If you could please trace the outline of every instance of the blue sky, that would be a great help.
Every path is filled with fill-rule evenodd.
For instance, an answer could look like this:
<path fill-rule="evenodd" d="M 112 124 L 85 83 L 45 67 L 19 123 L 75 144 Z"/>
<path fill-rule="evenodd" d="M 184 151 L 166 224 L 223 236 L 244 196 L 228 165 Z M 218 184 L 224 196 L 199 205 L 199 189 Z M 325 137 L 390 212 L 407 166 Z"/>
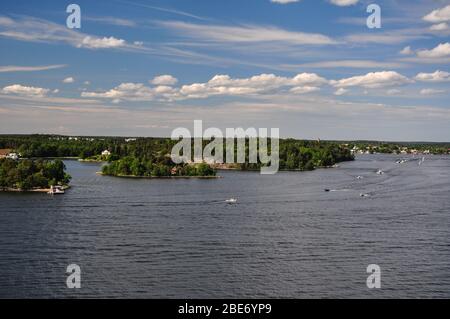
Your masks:
<path fill-rule="evenodd" d="M 68 29 L 66 7 L 70 2 L 5 0 L 0 5 L 0 133 L 47 133 L 82 135 L 168 136 L 175 127 L 192 127 L 194 119 L 201 119 L 208 127 L 278 127 L 282 136 L 299 138 L 449 141 L 450 131 L 450 1 L 386 0 L 381 1 L 347 0 L 226 0 L 195 0 L 147 1 L 141 0 L 73 1 L 81 7 L 81 29 Z M 366 24 L 368 4 L 373 2 L 380 5 L 382 29 L 369 29 Z"/>

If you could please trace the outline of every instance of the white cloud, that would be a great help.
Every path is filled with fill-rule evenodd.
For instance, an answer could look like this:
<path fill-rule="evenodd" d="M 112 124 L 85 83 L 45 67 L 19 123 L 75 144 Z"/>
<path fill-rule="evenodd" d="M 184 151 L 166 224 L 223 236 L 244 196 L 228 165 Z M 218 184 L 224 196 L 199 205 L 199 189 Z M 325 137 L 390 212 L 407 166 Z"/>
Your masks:
<path fill-rule="evenodd" d="M 449 29 L 449 25 L 445 22 L 443 22 L 441 23 L 432 25 L 430 28 L 431 31 L 444 31 Z"/>
<path fill-rule="evenodd" d="M 76 80 L 72 77 L 68 77 L 66 78 L 61 82 L 68 84 L 69 83 L 74 83 L 75 81 Z"/>
<path fill-rule="evenodd" d="M 330 0 L 331 3 L 338 6 L 348 6 L 357 4 L 360 1 L 358 0 Z"/>
<path fill-rule="evenodd" d="M 334 95 L 341 96 L 346 94 L 350 91 L 349 90 L 342 88 L 340 88 L 334 92 Z"/>
<path fill-rule="evenodd" d="M 442 43 L 430 50 L 421 50 L 417 52 L 417 56 L 423 58 L 440 58 L 449 57 L 450 55 L 450 43 L 446 42 L 448 43 Z"/>
<path fill-rule="evenodd" d="M 132 49 L 132 45 L 127 44 L 125 40 L 114 38 L 116 37 L 103 37 L 103 38 L 92 35 L 88 35 L 68 28 L 64 25 L 57 24 L 46 20 L 29 17 L 24 17 L 15 20 L 8 18 L 0 17 L 0 36 L 11 38 L 22 41 L 33 42 L 56 43 L 65 43 L 80 48 L 95 49 L 124 48 Z"/>
<path fill-rule="evenodd" d="M 441 94 L 446 92 L 445 90 L 431 89 L 422 89 L 420 92 L 421 95 L 436 95 Z"/>
<path fill-rule="evenodd" d="M 112 48 L 116 48 L 125 46 L 126 44 L 125 40 L 112 37 L 108 37 L 98 38 L 90 36 L 87 36 L 83 38 L 81 42 L 77 44 L 77 47 L 82 48 L 97 49 Z"/>
<path fill-rule="evenodd" d="M 152 84 L 157 85 L 175 85 L 178 81 L 178 79 L 170 75 L 159 75 L 161 76 L 156 76 L 151 82 Z"/>
<path fill-rule="evenodd" d="M 159 24 L 169 29 L 196 39 L 208 42 L 225 43 L 258 43 L 271 42 L 286 43 L 292 45 L 323 45 L 336 44 L 337 42 L 329 37 L 318 33 L 307 33 L 290 31 L 271 26 L 244 25 L 236 26 L 212 25 L 195 24 L 176 21 L 161 21 Z"/>
<path fill-rule="evenodd" d="M 123 83 L 116 87 L 110 90 L 102 92 L 83 92 L 81 97 L 117 99 L 136 101 L 159 100 L 177 100 L 207 98 L 213 96 L 253 96 L 257 94 L 262 94 L 279 93 L 288 90 L 292 93 L 301 94 L 317 91 L 321 85 L 328 84 L 327 80 L 313 73 L 302 73 L 292 77 L 283 77 L 272 74 L 263 74 L 257 75 L 247 78 L 232 78 L 228 75 L 216 75 L 207 82 L 203 83 L 194 83 L 175 88 L 168 85 L 174 84 L 174 78 L 167 76 L 164 78 L 156 77 L 152 82 L 156 87 L 149 87 L 139 83 Z"/>
<path fill-rule="evenodd" d="M 318 87 L 305 86 L 303 87 L 294 87 L 291 89 L 290 90 L 291 93 L 296 94 L 305 94 L 315 92 L 320 90 L 320 88 Z"/>
<path fill-rule="evenodd" d="M 33 87 L 23 86 L 19 84 L 15 84 L 13 85 L 7 86 L 2 89 L 2 92 L 6 94 L 14 94 L 22 96 L 35 97 L 45 97 L 50 90 L 45 88 Z"/>
<path fill-rule="evenodd" d="M 438 70 L 433 73 L 420 73 L 416 75 L 415 79 L 419 81 L 428 82 L 449 82 L 450 80 L 450 73 Z"/>
<path fill-rule="evenodd" d="M 414 53 L 411 48 L 410 46 L 406 46 L 406 47 L 402 49 L 399 53 L 403 55 L 410 55 Z"/>
<path fill-rule="evenodd" d="M 401 85 L 406 84 L 412 82 L 408 78 L 394 71 L 384 71 L 380 72 L 372 72 L 365 75 L 360 76 L 356 76 L 335 81 L 331 81 L 332 85 L 338 88 L 342 88 L 358 86 L 366 88 L 376 88 L 387 87 L 397 85 Z"/>
<path fill-rule="evenodd" d="M 292 3 L 299 2 L 299 0 L 269 0 L 273 3 L 283 4 L 287 4 Z"/>
<path fill-rule="evenodd" d="M 427 15 L 423 17 L 423 21 L 424 20 L 428 22 L 436 23 L 450 21 L 450 5 L 440 9 L 437 9 L 431 12 Z"/>
<path fill-rule="evenodd" d="M 0 73 L 9 72 L 27 72 L 42 71 L 56 69 L 66 67 L 66 65 L 48 65 L 46 66 L 0 66 Z"/>

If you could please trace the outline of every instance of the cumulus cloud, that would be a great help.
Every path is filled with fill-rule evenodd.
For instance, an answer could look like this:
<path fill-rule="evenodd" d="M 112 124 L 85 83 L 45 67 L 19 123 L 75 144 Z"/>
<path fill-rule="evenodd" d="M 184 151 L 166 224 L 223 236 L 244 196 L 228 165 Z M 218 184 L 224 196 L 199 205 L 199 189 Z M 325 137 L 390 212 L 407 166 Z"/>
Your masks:
<path fill-rule="evenodd" d="M 450 80 L 450 73 L 448 72 L 438 70 L 433 73 L 420 73 L 416 75 L 415 79 L 419 81 L 428 82 L 449 82 Z"/>
<path fill-rule="evenodd" d="M 24 86 L 19 84 L 15 84 L 13 85 L 7 86 L 2 89 L 2 92 L 6 94 L 13 94 L 22 96 L 33 97 L 45 97 L 48 93 L 51 90 L 43 88 L 35 87 Z"/>
<path fill-rule="evenodd" d="M 358 86 L 366 88 L 379 88 L 406 84 L 411 82 L 411 80 L 404 76 L 394 71 L 383 71 L 381 72 L 372 72 L 365 75 L 360 76 L 356 76 L 335 81 L 331 81 L 331 84 L 336 87 L 339 88 L 353 87 Z"/>
<path fill-rule="evenodd" d="M 443 22 L 441 23 L 432 25 L 430 28 L 431 31 L 445 31 L 449 29 L 449 25 L 445 22 Z"/>
<path fill-rule="evenodd" d="M 291 89 L 290 90 L 291 93 L 296 94 L 305 94 L 315 92 L 320 90 L 320 88 L 318 87 L 305 86 L 303 87 L 294 87 Z"/>
<path fill-rule="evenodd" d="M 111 36 L 112 37 L 106 37 L 100 38 L 89 36 L 87 36 L 83 38 L 81 42 L 77 44 L 77 48 L 78 47 L 93 49 L 116 48 L 125 46 L 126 44 L 125 40 L 116 38 Z"/>
<path fill-rule="evenodd" d="M 341 96 L 346 94 L 350 91 L 349 90 L 342 88 L 340 88 L 334 92 L 334 95 L 339 96 Z"/>
<path fill-rule="evenodd" d="M 399 53 L 403 55 L 410 55 L 414 53 L 411 48 L 410 46 L 406 46 L 406 47 L 402 49 Z"/>
<path fill-rule="evenodd" d="M 348 6 L 357 4 L 360 1 L 358 0 L 330 0 L 331 3 L 338 6 Z"/>
<path fill-rule="evenodd" d="M 417 52 L 417 56 L 423 58 L 439 58 L 450 57 L 450 43 L 446 42 L 448 43 L 442 43 L 430 50 L 421 50 Z"/>
<path fill-rule="evenodd" d="M 422 18 L 426 21 L 433 23 L 445 22 L 450 21 L 450 5 L 447 5 L 446 7 L 434 10 Z"/>
<path fill-rule="evenodd" d="M 175 88 L 171 86 L 175 83 L 175 78 L 169 76 L 157 77 L 150 82 L 156 87 L 148 87 L 141 83 L 123 83 L 116 87 L 110 90 L 102 92 L 83 92 L 82 97 L 115 99 L 141 101 L 150 100 L 177 100 L 207 98 L 213 96 L 251 96 L 257 94 L 279 93 L 287 90 L 292 93 L 297 94 L 305 94 L 319 90 L 320 86 L 329 82 L 315 73 L 302 73 L 292 77 L 284 77 L 271 74 L 263 74 L 257 75 L 247 78 L 232 78 L 228 75 L 216 75 L 207 82 L 203 83 L 194 83 Z"/>
<path fill-rule="evenodd" d="M 420 92 L 421 95 L 436 95 L 445 93 L 445 90 L 431 89 L 422 89 Z"/>
<path fill-rule="evenodd" d="M 157 85 L 170 85 L 168 86 L 175 85 L 178 81 L 178 79 L 170 75 L 159 75 L 161 76 L 156 76 L 151 82 L 152 84 Z"/>
<path fill-rule="evenodd" d="M 68 84 L 71 83 L 73 83 L 75 82 L 75 79 L 72 77 L 68 77 L 66 78 L 61 82 Z"/>

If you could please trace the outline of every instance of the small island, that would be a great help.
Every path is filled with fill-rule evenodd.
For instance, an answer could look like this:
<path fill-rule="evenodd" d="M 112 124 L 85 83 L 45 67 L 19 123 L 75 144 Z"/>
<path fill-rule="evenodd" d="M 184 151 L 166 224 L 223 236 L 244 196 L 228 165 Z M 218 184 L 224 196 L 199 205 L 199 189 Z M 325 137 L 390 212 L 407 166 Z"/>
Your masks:
<path fill-rule="evenodd" d="M 0 191 L 33 192 L 49 192 L 53 186 L 60 186 L 64 189 L 67 188 L 71 178 L 71 176 L 65 172 L 66 167 L 61 160 L 52 160 L 54 161 L 38 159 L 28 159 L 18 160 L 7 158 L 2 158 L 0 161 Z"/>
<path fill-rule="evenodd" d="M 114 161 L 109 164 L 102 167 L 102 175 L 122 177 L 145 177 L 149 178 L 178 177 L 186 177 L 209 178 L 216 177 L 216 170 L 211 166 L 205 163 L 194 163 L 190 164 L 176 165 L 171 161 L 170 157 L 165 157 L 158 159 L 150 160 L 150 159 L 131 157 L 126 157 L 119 160 Z"/>

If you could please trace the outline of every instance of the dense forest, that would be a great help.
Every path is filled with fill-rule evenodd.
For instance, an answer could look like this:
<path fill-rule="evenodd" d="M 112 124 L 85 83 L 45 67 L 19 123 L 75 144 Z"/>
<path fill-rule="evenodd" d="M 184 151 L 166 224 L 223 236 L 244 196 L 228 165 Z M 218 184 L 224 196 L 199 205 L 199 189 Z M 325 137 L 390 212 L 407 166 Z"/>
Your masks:
<path fill-rule="evenodd" d="M 67 185 L 71 178 L 65 171 L 65 164 L 60 160 L 49 161 L 47 160 L 34 160 L 26 159 L 18 161 L 5 158 L 0 160 L 0 189 L 10 189 L 29 190 L 39 188 L 46 189 L 51 186 L 60 185 Z"/>
<path fill-rule="evenodd" d="M 134 138 L 112 137 L 72 137 L 48 135 L 18 135 L 14 136 L 0 136 L 0 148 L 10 148 L 20 153 L 21 157 L 29 158 L 56 157 L 76 157 L 81 159 L 98 158 L 102 151 L 107 150 L 112 154 L 108 158 L 109 164 L 103 168 L 103 174 L 110 175 L 157 176 L 208 176 L 215 175 L 215 169 L 206 164 L 191 164 L 175 165 L 170 158 L 171 149 L 177 142 L 167 138 Z M 320 167 L 330 166 L 343 161 L 353 160 L 353 156 L 348 148 L 334 142 L 308 141 L 289 139 L 281 139 L 279 145 L 280 169 L 293 170 L 310 170 Z M 234 168 L 244 170 L 255 170 L 261 168 L 261 163 L 248 163 L 248 156 L 249 140 L 247 139 L 245 144 L 247 157 L 246 163 L 233 165 Z M 204 141 L 204 146 L 209 142 Z M 270 143 L 268 147 L 270 152 Z"/>

